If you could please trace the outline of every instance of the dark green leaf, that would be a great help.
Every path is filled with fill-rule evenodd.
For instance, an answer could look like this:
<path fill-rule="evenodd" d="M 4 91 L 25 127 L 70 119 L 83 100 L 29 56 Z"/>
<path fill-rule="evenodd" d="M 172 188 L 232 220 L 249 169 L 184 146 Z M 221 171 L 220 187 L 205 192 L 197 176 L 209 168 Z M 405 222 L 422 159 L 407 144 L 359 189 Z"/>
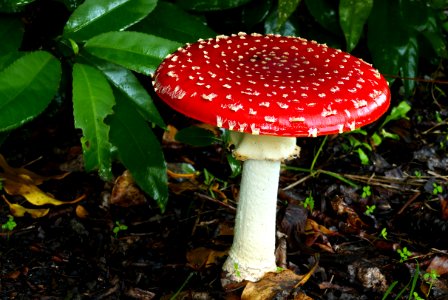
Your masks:
<path fill-rule="evenodd" d="M 88 171 L 98 168 L 101 178 L 108 180 L 112 179 L 111 166 L 111 150 L 112 146 L 109 141 L 109 126 L 105 124 L 105 118 L 113 112 L 112 108 L 115 103 L 113 92 L 107 80 L 101 72 L 94 68 L 89 66 L 77 63 L 73 68 L 73 103 L 75 123 L 76 128 L 82 129 L 83 135 L 81 140 L 83 149 L 85 169 Z"/>
<path fill-rule="evenodd" d="M 110 126 L 110 137 L 112 142 L 117 148 L 121 162 L 131 173 L 137 184 L 158 203 L 161 210 L 164 211 L 167 203 L 168 195 L 166 166 L 164 157 L 159 142 L 142 117 L 136 112 L 134 108 L 124 101 L 117 94 L 117 104 L 115 108 L 115 113 L 108 119 Z"/>
<path fill-rule="evenodd" d="M 285 24 L 288 19 L 296 9 L 299 4 L 301 0 L 278 0 L 278 21 L 277 28 L 279 29 Z"/>
<path fill-rule="evenodd" d="M 238 160 L 230 153 L 226 155 L 227 160 L 231 170 L 231 174 L 230 177 L 233 178 L 234 178 L 240 175 L 242 171 L 242 165 L 241 161 Z"/>
<path fill-rule="evenodd" d="M 180 142 L 194 146 L 198 146 L 199 147 L 204 146 L 208 146 L 219 141 L 214 134 L 214 133 L 209 130 L 199 127 L 195 126 L 191 126 L 181 130 L 176 134 L 175 139 Z"/>
<path fill-rule="evenodd" d="M 166 39 L 142 33 L 134 32 L 109 32 L 97 36 L 87 41 L 85 45 L 86 51 L 98 57 L 122 66 L 131 70 L 148 75 L 152 74 L 164 58 L 182 45 Z"/>
<path fill-rule="evenodd" d="M 32 52 L 21 57 L 0 73 L 0 131 L 16 128 L 40 114 L 48 105 L 56 93 L 58 88 L 61 75 L 61 67 L 59 61 L 47 52 L 42 51 Z"/>
<path fill-rule="evenodd" d="M 215 36 L 217 34 L 212 30 L 206 26 L 205 21 L 200 18 L 187 13 L 174 4 L 162 1 L 159 1 L 155 9 L 145 18 L 140 22 L 128 29 L 130 30 L 150 34 L 158 36 L 183 43 L 194 42 L 201 38 L 207 38 Z M 176 23 L 172 21 L 176 19 Z"/>
<path fill-rule="evenodd" d="M 70 17 L 64 28 L 63 37 L 70 38 L 76 41 L 83 41 L 104 32 L 123 30 L 136 23 L 149 14 L 156 6 L 158 0 L 87 0 L 76 9 Z"/>
<path fill-rule="evenodd" d="M 122 67 L 101 60 L 95 59 L 92 63 L 99 69 L 100 69 L 110 82 L 128 98 L 132 102 L 147 121 L 154 123 L 164 129 L 166 126 L 163 120 L 154 104 L 152 99 L 146 90 L 141 84 L 140 82 L 131 71 Z"/>
<path fill-rule="evenodd" d="M 400 10 L 397 1 L 381 0 L 375 0 L 368 22 L 368 44 L 373 60 L 375 67 L 379 69 L 383 74 L 397 75 L 399 71 L 402 60 L 402 54 L 406 52 L 407 43 L 410 37 L 408 30 L 402 26 Z M 389 83 L 393 81 L 393 79 L 389 79 Z"/>
<path fill-rule="evenodd" d="M 6 17 L 2 17 L 0 20 L 0 57 L 6 54 L 9 52 L 18 51 L 20 46 L 21 46 L 23 34 L 24 33 L 23 24 L 18 18 Z"/>
<path fill-rule="evenodd" d="M 264 22 L 264 27 L 265 33 L 278 34 L 280 34 L 286 36 L 299 36 L 300 34 L 296 25 L 291 22 L 291 19 L 286 20 L 283 25 L 279 28 L 278 23 L 279 25 L 279 14 L 277 10 L 273 10 L 267 17 L 265 21 Z"/>
<path fill-rule="evenodd" d="M 353 50 L 357 44 L 360 38 L 363 31 L 364 27 L 372 8 L 373 4 L 373 0 L 365 0 L 361 1 L 353 0 L 341 0 L 339 4 L 339 19 L 342 30 L 343 30 L 346 41 L 347 49 L 349 52 Z"/>
<path fill-rule="evenodd" d="M 228 9 L 238 7 L 243 5 L 253 0 L 177 0 L 176 3 L 183 8 L 187 10 L 204 11 L 211 11 Z"/>
<path fill-rule="evenodd" d="M 336 34 L 340 34 L 340 27 L 338 17 L 338 9 L 336 1 L 326 0 L 305 0 L 306 5 L 310 13 L 319 24 L 327 30 Z"/>
<path fill-rule="evenodd" d="M 410 37 L 402 55 L 402 59 L 400 65 L 400 72 L 401 76 L 405 78 L 403 81 L 405 92 L 408 95 L 412 94 L 413 89 L 414 90 L 416 82 L 412 79 L 417 77 L 418 62 L 419 58 L 417 39 L 416 37 Z"/>
<path fill-rule="evenodd" d="M 22 11 L 25 7 L 27 5 L 35 1 L 36 0 L 0 0 L 0 12 L 10 13 L 14 13 Z"/>

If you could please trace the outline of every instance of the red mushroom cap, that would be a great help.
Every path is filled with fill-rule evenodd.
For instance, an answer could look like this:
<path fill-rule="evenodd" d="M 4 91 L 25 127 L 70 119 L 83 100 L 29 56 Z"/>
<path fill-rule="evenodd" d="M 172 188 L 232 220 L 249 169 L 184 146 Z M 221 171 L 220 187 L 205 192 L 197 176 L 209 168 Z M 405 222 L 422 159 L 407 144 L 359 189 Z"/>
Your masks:
<path fill-rule="evenodd" d="M 161 63 L 154 76 L 154 86 L 159 96 L 174 109 L 192 118 L 227 129 L 255 134 L 285 136 L 313 136 L 337 133 L 352 130 L 377 120 L 387 109 L 390 102 L 390 92 L 386 81 L 379 72 L 369 64 L 349 54 L 303 38 L 241 33 L 233 36 L 221 36 L 189 44 L 170 55 Z"/>

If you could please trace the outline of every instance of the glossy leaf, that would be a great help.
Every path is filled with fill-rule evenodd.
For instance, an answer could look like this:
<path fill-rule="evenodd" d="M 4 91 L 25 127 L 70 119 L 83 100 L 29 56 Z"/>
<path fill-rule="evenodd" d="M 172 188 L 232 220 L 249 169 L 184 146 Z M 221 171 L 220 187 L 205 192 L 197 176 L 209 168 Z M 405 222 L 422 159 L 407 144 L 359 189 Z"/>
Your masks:
<path fill-rule="evenodd" d="M 122 66 L 131 70 L 148 75 L 152 74 L 163 59 L 170 53 L 177 49 L 182 44 L 162 38 L 138 32 L 109 32 L 97 36 L 87 41 L 85 45 L 85 50 L 95 56 Z"/>
<path fill-rule="evenodd" d="M 406 50 L 409 37 L 406 29 L 402 27 L 400 20 L 401 19 L 400 8 L 396 1 L 382 0 L 375 0 L 368 22 L 368 44 L 373 60 L 374 65 L 384 74 L 397 75 L 399 71 L 402 60 L 402 55 Z M 393 82 L 393 79 L 388 78 L 389 82 Z"/>
<path fill-rule="evenodd" d="M 100 71 L 92 67 L 78 63 L 73 66 L 73 103 L 75 123 L 76 128 L 82 129 L 83 135 L 81 139 L 83 151 L 85 168 L 88 172 L 97 168 L 102 179 L 112 179 L 111 166 L 111 156 L 110 152 L 112 147 L 109 141 L 109 126 L 105 124 L 105 118 L 113 112 L 112 108 L 115 103 L 113 92 L 107 80 Z"/>
<path fill-rule="evenodd" d="M 353 50 L 357 44 L 362 34 L 364 27 L 372 8 L 373 4 L 373 0 L 365 0 L 361 1 L 353 0 L 341 0 L 339 4 L 339 21 L 344 34 L 346 40 L 347 50 L 349 52 Z"/>
<path fill-rule="evenodd" d="M 22 11 L 26 6 L 27 5 L 35 1 L 36 0 L 0 0 L 0 12 L 9 13 L 14 13 Z"/>
<path fill-rule="evenodd" d="M 277 29 L 281 28 L 296 9 L 299 4 L 301 0 L 278 0 L 278 20 Z"/>
<path fill-rule="evenodd" d="M 215 137 L 214 133 L 207 129 L 195 126 L 191 126 L 181 130 L 176 134 L 175 139 L 180 142 L 194 146 L 207 146 L 211 145 L 217 141 L 219 141 L 219 139 Z"/>
<path fill-rule="evenodd" d="M 154 123 L 164 129 L 166 126 L 163 120 L 154 104 L 153 100 L 141 83 L 131 71 L 117 65 L 96 59 L 92 63 L 100 70 L 101 70 L 111 84 L 123 93 L 135 105 L 138 110 L 147 121 Z"/>
<path fill-rule="evenodd" d="M 202 11 L 212 11 L 228 9 L 238 7 L 244 5 L 252 0 L 177 0 L 176 3 L 183 8 L 187 10 Z"/>
<path fill-rule="evenodd" d="M 215 36 L 217 34 L 206 25 L 204 20 L 198 17 L 188 13 L 177 6 L 169 2 L 159 1 L 155 9 L 145 18 L 130 28 L 129 30 L 141 32 L 158 36 L 183 43 L 194 42 L 201 38 L 207 38 Z M 177 20 L 174 23 L 173 20 Z"/>
<path fill-rule="evenodd" d="M 0 18 L 0 56 L 2 56 L 9 52 L 17 51 L 21 45 L 24 31 L 23 27 L 23 23 L 18 18 L 4 17 Z"/>
<path fill-rule="evenodd" d="M 130 171 L 134 179 L 139 186 L 156 201 L 162 211 L 165 209 L 168 197 L 167 178 L 167 173 L 165 161 L 159 142 L 141 115 L 137 113 L 133 107 L 124 101 L 117 94 L 117 104 L 115 108 L 115 112 L 108 120 L 111 128 L 110 133 L 111 142 L 117 147 L 119 157 L 124 166 Z"/>
<path fill-rule="evenodd" d="M 78 41 L 83 41 L 97 35 L 105 32 L 123 30 L 136 23 L 148 15 L 156 6 L 158 0 L 87 0 L 76 9 L 70 17 L 65 26 L 63 36 Z"/>
<path fill-rule="evenodd" d="M 42 51 L 32 52 L 21 57 L 0 73 L 0 131 L 16 128 L 40 114 L 48 105 L 56 93 L 58 88 L 61 75 L 61 67 L 59 61 L 47 52 Z"/>
<path fill-rule="evenodd" d="M 338 9 L 335 1 L 329 0 L 305 0 L 306 5 L 310 13 L 319 24 L 323 27 L 329 31 L 333 33 L 340 33 L 340 27 L 338 19 Z"/>
<path fill-rule="evenodd" d="M 400 65 L 400 75 L 406 79 L 402 81 L 406 94 L 410 95 L 414 89 L 417 81 L 411 79 L 417 77 L 417 73 L 419 57 L 417 39 L 415 36 L 410 37 L 402 55 L 402 59 Z"/>

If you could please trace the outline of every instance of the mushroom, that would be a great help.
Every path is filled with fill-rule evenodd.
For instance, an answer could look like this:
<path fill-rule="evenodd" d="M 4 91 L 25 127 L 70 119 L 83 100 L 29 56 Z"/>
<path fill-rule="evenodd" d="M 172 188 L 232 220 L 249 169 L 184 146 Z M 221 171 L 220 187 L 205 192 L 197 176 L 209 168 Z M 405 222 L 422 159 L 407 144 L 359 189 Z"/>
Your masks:
<path fill-rule="evenodd" d="M 275 251 L 277 193 L 281 161 L 298 156 L 299 149 L 296 145 L 296 138 L 340 133 L 353 130 L 376 120 L 387 110 L 390 102 L 390 92 L 387 83 L 380 73 L 366 62 L 340 50 L 298 37 L 239 33 L 231 36 L 219 36 L 187 45 L 166 57 L 155 72 L 153 85 L 159 97 L 174 109 L 190 117 L 231 131 L 231 140 L 235 146 L 233 153 L 236 158 L 244 161 L 234 233 L 234 240 L 223 269 L 232 281 L 258 281 L 265 273 L 276 270 Z"/>

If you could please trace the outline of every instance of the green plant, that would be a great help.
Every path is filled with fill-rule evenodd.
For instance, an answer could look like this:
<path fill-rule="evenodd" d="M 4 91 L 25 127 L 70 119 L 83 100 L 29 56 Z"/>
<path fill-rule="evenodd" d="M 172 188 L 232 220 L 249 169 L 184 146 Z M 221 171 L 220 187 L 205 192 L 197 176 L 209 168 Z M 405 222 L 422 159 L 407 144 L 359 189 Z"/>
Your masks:
<path fill-rule="evenodd" d="M 364 213 L 364 214 L 368 216 L 372 215 L 376 208 L 376 205 L 370 205 L 372 206 L 366 205 L 366 209 Z"/>
<path fill-rule="evenodd" d="M 17 225 L 15 221 L 13 216 L 12 215 L 8 215 L 8 219 L 5 223 L 1 225 L 2 230 L 8 231 L 10 232 L 14 230 L 14 229 Z"/>
<path fill-rule="evenodd" d="M 304 202 L 303 203 L 304 208 L 309 208 L 310 211 L 313 211 L 314 207 L 315 204 L 314 199 L 311 193 L 310 192 L 309 196 L 306 197 Z"/>
<path fill-rule="evenodd" d="M 403 262 L 409 259 L 412 255 L 412 253 L 406 248 L 408 247 L 404 247 L 401 249 L 397 249 L 397 252 L 400 256 L 400 262 Z"/>
<path fill-rule="evenodd" d="M 158 141 L 152 130 L 154 126 L 165 128 L 165 123 L 156 108 L 145 84 L 141 84 L 141 76 L 150 76 L 164 57 L 186 41 L 193 41 L 201 37 L 211 36 L 215 33 L 198 20 L 171 3 L 153 0 L 112 0 L 63 1 L 69 14 L 68 21 L 58 22 L 56 17 L 51 25 L 63 33 L 58 36 L 40 36 L 36 39 L 46 39 L 42 44 L 23 52 L 21 47 L 23 43 L 33 44 L 29 36 L 23 34 L 26 29 L 20 15 L 12 14 L 0 20 L 0 37 L 2 41 L 0 49 L 0 132 L 12 131 L 37 116 L 45 110 L 55 96 L 64 97 L 71 94 L 72 98 L 67 97 L 62 101 L 72 101 L 75 127 L 82 132 L 81 142 L 86 171 L 98 170 L 101 177 L 106 180 L 112 180 L 112 162 L 116 157 L 129 170 L 140 187 L 157 202 L 161 209 L 165 208 L 168 194 L 165 160 Z M 27 6 L 30 11 L 47 9 L 44 1 L 13 1 L 8 1 L 8 6 L 0 6 L 0 11 L 26 13 L 25 4 L 32 2 L 33 6 Z M 170 19 L 175 14 L 177 22 L 167 23 L 164 19 Z M 150 24 L 156 21 L 157 27 Z"/>
<path fill-rule="evenodd" d="M 380 236 L 386 240 L 387 240 L 387 237 L 388 233 L 386 228 L 383 228 L 380 233 Z"/>
<path fill-rule="evenodd" d="M 128 226 L 119 222 L 120 221 L 116 221 L 115 224 L 114 229 L 113 227 L 113 232 L 116 239 L 118 237 L 118 233 L 122 231 L 124 231 L 128 229 Z"/>
<path fill-rule="evenodd" d="M 371 196 L 371 187 L 369 186 L 363 186 L 363 191 L 361 196 L 363 197 L 361 198 L 366 198 L 370 196 Z M 374 204 L 373 206 L 373 210 L 375 208 Z"/>
<path fill-rule="evenodd" d="M 443 187 L 435 182 L 431 185 L 433 186 L 433 195 L 437 195 L 442 193 L 443 191 Z"/>
<path fill-rule="evenodd" d="M 423 280 L 428 284 L 429 284 L 428 292 L 426 295 L 427 298 L 435 282 L 440 276 L 435 269 L 431 269 L 431 271 L 423 274 Z"/>

